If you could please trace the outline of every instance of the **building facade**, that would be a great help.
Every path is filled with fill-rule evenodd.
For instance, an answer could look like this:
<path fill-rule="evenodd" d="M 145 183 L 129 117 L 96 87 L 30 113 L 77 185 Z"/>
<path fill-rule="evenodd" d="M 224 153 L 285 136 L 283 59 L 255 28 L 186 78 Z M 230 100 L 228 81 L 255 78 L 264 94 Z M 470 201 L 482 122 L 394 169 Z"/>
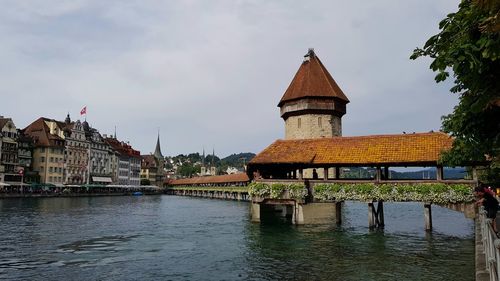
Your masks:
<path fill-rule="evenodd" d="M 24 134 L 23 130 L 18 130 L 18 153 L 19 167 L 24 171 L 22 172 L 24 179 L 23 177 L 24 182 L 29 183 L 35 182 L 40 182 L 38 173 L 33 171 L 33 156 L 34 142 L 31 137 Z"/>
<path fill-rule="evenodd" d="M 165 165 L 165 158 L 161 152 L 160 137 L 158 133 L 157 141 L 154 153 L 151 155 L 141 155 L 141 175 L 140 173 L 141 180 L 147 180 L 151 185 L 155 185 L 162 188 L 165 177 L 165 173 L 164 169 Z"/>
<path fill-rule="evenodd" d="M 5 118 L 2 116 L 0 116 L 0 136 L 1 140 L 0 153 L 0 181 L 8 184 L 12 184 L 16 185 L 21 183 L 21 177 L 19 173 L 18 146 L 18 133 L 15 125 L 11 118 Z"/>
<path fill-rule="evenodd" d="M 152 155 L 141 155 L 141 174 L 140 172 L 141 184 L 142 184 L 147 181 L 150 185 L 157 185 L 157 180 L 158 164 L 156 158 Z"/>
<path fill-rule="evenodd" d="M 64 165 L 65 169 L 64 180 L 64 184 L 84 184 L 88 183 L 89 174 L 88 171 L 88 163 L 89 159 L 88 154 L 90 144 L 85 135 L 83 124 L 78 120 L 75 122 L 71 122 L 69 113 L 65 120 L 64 125 L 65 149 L 65 158 Z"/>
<path fill-rule="evenodd" d="M 41 183 L 48 183 L 58 185 L 62 185 L 65 181 L 64 175 L 65 175 L 64 167 L 65 159 L 65 147 L 64 132 L 62 129 L 62 123 L 52 119 L 41 117 L 29 125 L 23 130 L 25 134 L 33 139 L 33 153 L 32 164 L 33 170 L 39 174 Z"/>
<path fill-rule="evenodd" d="M 119 141 L 115 138 L 108 137 L 103 140 L 107 143 L 116 154 L 116 158 L 112 160 L 112 163 L 117 163 L 117 172 L 116 176 L 117 180 L 115 183 L 122 185 L 132 185 L 136 186 L 140 185 L 141 159 L 139 151 L 135 150 L 127 143 Z"/>
<path fill-rule="evenodd" d="M 90 146 L 89 150 L 89 154 L 90 164 L 89 162 L 90 182 L 92 183 L 98 183 L 105 184 L 112 183 L 111 158 L 111 147 L 105 142 L 103 137 L 98 130 L 90 127 L 86 121 L 83 124 L 87 141 L 89 141 Z"/>

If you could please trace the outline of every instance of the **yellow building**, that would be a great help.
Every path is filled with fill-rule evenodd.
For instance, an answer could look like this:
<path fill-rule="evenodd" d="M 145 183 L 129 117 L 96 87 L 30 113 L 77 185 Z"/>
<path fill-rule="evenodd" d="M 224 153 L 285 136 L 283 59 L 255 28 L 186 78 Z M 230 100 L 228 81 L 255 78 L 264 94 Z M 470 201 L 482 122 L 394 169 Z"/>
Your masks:
<path fill-rule="evenodd" d="M 41 183 L 48 183 L 62 186 L 64 182 L 64 152 L 65 144 L 63 131 L 59 129 L 62 126 L 58 126 L 57 121 L 41 117 L 24 129 L 25 134 L 33 138 L 34 142 L 33 157 L 33 170 L 38 172 Z"/>
<path fill-rule="evenodd" d="M 141 171 L 140 175 L 141 181 L 143 184 L 145 180 L 149 181 L 150 186 L 151 185 L 157 185 L 158 164 L 156 158 L 152 155 L 141 155 Z"/>

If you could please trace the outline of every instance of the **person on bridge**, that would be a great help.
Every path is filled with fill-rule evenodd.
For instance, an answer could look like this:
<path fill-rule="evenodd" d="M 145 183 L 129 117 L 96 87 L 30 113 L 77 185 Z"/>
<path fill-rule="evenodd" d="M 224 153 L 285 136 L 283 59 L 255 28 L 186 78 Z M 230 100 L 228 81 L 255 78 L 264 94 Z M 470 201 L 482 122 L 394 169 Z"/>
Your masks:
<path fill-rule="evenodd" d="M 479 186 L 475 188 L 475 193 L 478 198 L 479 198 L 476 203 L 478 205 L 483 205 L 487 213 L 487 218 L 493 219 L 492 220 L 492 227 L 495 233 L 498 235 L 498 231 L 496 225 L 496 216 L 498 209 L 498 204 L 499 204 L 498 200 L 494 197 L 493 192 L 490 191 L 486 185 L 480 184 Z"/>

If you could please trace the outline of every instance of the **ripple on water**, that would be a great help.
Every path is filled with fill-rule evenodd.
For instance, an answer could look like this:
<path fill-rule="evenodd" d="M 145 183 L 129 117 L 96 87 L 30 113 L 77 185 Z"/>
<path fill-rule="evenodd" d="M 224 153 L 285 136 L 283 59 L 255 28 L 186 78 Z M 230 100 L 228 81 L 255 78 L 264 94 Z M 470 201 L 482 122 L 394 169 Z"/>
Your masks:
<path fill-rule="evenodd" d="M 76 241 L 71 243 L 62 245 L 58 247 L 57 252 L 68 253 L 76 253 L 74 254 L 83 253 L 90 253 L 94 251 L 118 251 L 123 249 L 122 245 L 139 236 L 140 235 L 135 235 L 131 236 L 108 236 L 93 238 L 92 239 Z"/>

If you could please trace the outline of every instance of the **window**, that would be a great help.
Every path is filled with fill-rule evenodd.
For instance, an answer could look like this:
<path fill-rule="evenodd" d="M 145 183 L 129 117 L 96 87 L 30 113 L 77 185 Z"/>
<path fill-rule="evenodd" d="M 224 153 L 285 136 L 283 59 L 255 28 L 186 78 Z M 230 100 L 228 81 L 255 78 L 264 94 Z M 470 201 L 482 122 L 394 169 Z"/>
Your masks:
<path fill-rule="evenodd" d="M 40 162 L 44 163 L 45 161 L 45 157 L 41 157 L 40 160 Z"/>
<path fill-rule="evenodd" d="M 53 171 L 53 167 L 49 167 L 49 172 L 52 173 Z"/>
<path fill-rule="evenodd" d="M 301 118 L 298 118 L 298 128 L 301 128 Z"/>

